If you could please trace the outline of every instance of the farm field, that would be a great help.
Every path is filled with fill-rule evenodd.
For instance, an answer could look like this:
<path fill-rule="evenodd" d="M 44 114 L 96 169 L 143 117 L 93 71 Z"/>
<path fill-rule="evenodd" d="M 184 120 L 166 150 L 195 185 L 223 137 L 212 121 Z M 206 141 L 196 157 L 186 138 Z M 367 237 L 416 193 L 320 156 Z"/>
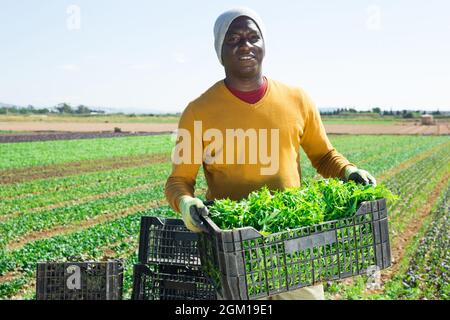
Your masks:
<path fill-rule="evenodd" d="M 59 114 L 39 115 L 35 114 L 25 115 L 8 115 L 2 114 L 0 117 L 0 122 L 34 122 L 57 123 L 178 123 L 179 117 L 175 115 L 157 115 L 153 116 L 147 115 L 135 115 L 115 114 L 81 115 Z"/>
<path fill-rule="evenodd" d="M 56 123 L 129 123 L 178 123 L 180 117 L 174 114 L 160 115 L 124 114 L 116 114 L 111 114 L 84 115 L 68 114 L 43 114 L 45 115 L 33 114 L 22 115 L 16 114 L 0 114 L 0 122 L 33 122 Z M 347 113 L 338 115 L 322 115 L 323 123 L 336 124 L 404 124 L 411 123 L 420 122 L 420 119 L 406 119 L 399 116 L 387 115 L 381 116 L 377 114 L 370 113 L 358 114 Z M 449 116 L 440 116 L 438 121 L 443 122 L 450 122 Z"/>
<path fill-rule="evenodd" d="M 159 134 L 161 133 L 149 132 L 134 133 L 128 132 L 46 132 L 21 132 L 19 133 L 8 133 L 0 134 L 0 143 L 5 143 L 12 142 L 10 143 L 21 142 L 46 141 L 59 140 L 72 140 L 81 139 L 104 138 L 118 137 L 133 136 L 145 136 Z"/>
<path fill-rule="evenodd" d="M 168 206 L 164 198 L 164 185 L 171 168 L 170 153 L 174 142 L 171 134 L 159 135 L 113 137 L 12 143 L 0 143 L 0 299 L 32 299 L 34 295 L 34 274 L 37 261 L 64 260 L 104 260 L 118 258 L 125 260 L 125 298 L 130 297 L 133 264 L 136 260 L 140 217 L 144 215 L 177 216 Z M 381 136 L 363 135 L 329 135 L 334 146 L 352 162 L 367 170 L 399 196 L 400 200 L 389 205 L 390 225 L 393 266 L 382 273 L 381 289 L 367 290 L 365 276 L 326 284 L 326 297 L 332 299 L 450 299 L 449 281 L 450 267 L 449 244 L 450 140 L 449 136 L 426 136 L 404 135 Z M 317 177 L 305 154 L 301 150 L 302 179 L 308 179 Z M 197 181 L 197 194 L 202 198 L 206 184 L 201 172 Z"/>
<path fill-rule="evenodd" d="M 175 131 L 177 127 L 177 123 L 97 123 L 57 122 L 53 123 L 47 122 L 0 122 L 0 131 L 8 132 L 21 132 L 17 134 L 0 134 L 0 137 L 4 142 L 7 138 L 9 141 L 20 140 L 24 141 L 25 132 L 30 132 L 28 141 L 39 140 L 39 136 L 45 137 L 41 140 L 48 140 L 50 136 L 57 137 L 63 135 L 68 136 L 73 135 L 77 136 L 93 134 L 112 135 L 118 127 L 123 135 L 149 133 L 169 133 Z M 444 122 L 433 125 L 424 126 L 411 123 L 366 123 L 357 121 L 337 122 L 330 122 L 324 121 L 324 126 L 329 134 L 353 134 L 406 135 L 450 135 L 450 123 Z"/>

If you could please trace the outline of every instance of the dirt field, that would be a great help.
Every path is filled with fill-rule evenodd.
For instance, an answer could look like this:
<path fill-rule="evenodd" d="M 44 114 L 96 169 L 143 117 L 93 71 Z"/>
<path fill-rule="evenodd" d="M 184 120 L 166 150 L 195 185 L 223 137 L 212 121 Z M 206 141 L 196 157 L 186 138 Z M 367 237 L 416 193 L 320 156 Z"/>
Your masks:
<path fill-rule="evenodd" d="M 103 138 L 120 137 L 139 136 L 143 136 L 163 134 L 165 132 L 143 132 L 139 133 L 123 132 L 115 132 L 109 131 L 111 132 L 30 132 L 10 133 L 0 134 L 0 143 L 14 143 L 21 142 L 44 141 L 65 140 L 84 139 Z M 165 133 L 171 133 L 169 131 Z"/>
<path fill-rule="evenodd" d="M 167 132 L 173 132 L 177 127 L 176 123 L 153 124 L 137 123 L 74 123 L 22 122 L 0 122 L 0 130 L 6 131 L 49 132 L 112 132 L 116 128 L 120 128 L 122 132 L 131 132 L 135 133 L 144 132 L 152 132 L 156 133 Z M 395 124 L 391 125 L 367 124 L 324 124 L 328 134 L 375 134 L 424 135 L 450 135 L 450 123 L 442 123 L 437 125 L 425 126 L 410 124 Z"/>
<path fill-rule="evenodd" d="M 67 132 L 112 132 L 116 127 L 121 129 L 124 132 L 161 132 L 174 131 L 177 127 L 176 123 L 165 124 L 131 123 L 88 123 L 66 122 L 56 123 L 58 122 L 0 122 L 0 130 L 21 131 L 43 131 L 50 132 L 48 131 Z"/>

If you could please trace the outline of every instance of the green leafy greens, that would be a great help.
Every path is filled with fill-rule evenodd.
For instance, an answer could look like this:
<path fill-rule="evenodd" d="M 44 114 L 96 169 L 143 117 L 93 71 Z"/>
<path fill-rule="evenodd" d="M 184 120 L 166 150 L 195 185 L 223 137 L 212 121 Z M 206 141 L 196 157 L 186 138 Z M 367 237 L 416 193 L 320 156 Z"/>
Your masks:
<path fill-rule="evenodd" d="M 327 221 L 350 217 L 356 213 L 359 204 L 364 201 L 370 201 L 385 198 L 389 200 L 397 199 L 384 185 L 368 186 L 357 184 L 352 181 L 345 183 L 337 179 L 327 179 L 323 180 L 308 180 L 303 187 L 289 188 L 283 191 L 271 191 L 266 187 L 252 193 L 245 199 L 238 201 L 227 199 L 216 200 L 209 210 L 211 218 L 220 229 L 229 229 L 245 227 L 252 227 L 265 235 L 296 228 L 318 224 Z"/>

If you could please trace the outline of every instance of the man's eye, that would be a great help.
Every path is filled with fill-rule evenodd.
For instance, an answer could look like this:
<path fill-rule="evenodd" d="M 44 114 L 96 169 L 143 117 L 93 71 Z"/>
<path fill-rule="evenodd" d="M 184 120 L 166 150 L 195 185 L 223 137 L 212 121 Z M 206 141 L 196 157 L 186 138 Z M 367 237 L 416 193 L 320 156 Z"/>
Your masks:
<path fill-rule="evenodd" d="M 259 41 L 260 39 L 261 38 L 257 35 L 254 35 L 250 37 L 250 41 L 255 42 Z"/>
<path fill-rule="evenodd" d="M 240 39 L 240 37 L 238 36 L 231 36 L 228 38 L 228 42 L 231 43 L 235 43 L 239 41 Z"/>

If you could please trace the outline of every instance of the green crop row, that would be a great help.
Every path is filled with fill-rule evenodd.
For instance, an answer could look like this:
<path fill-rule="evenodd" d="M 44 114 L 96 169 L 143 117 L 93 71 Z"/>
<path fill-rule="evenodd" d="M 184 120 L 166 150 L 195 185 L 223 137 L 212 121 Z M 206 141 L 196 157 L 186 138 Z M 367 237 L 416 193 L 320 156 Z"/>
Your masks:
<path fill-rule="evenodd" d="M 377 176 L 390 169 L 396 167 L 405 161 L 410 159 L 422 153 L 426 152 L 435 146 L 437 146 L 433 144 L 429 144 L 425 145 L 419 145 L 411 146 L 400 152 L 395 153 L 393 152 L 388 152 L 384 155 L 375 161 L 372 161 L 364 165 L 366 167 L 370 169 L 373 174 Z M 447 140 L 447 143 L 443 143 L 439 144 L 440 150 L 450 147 Z"/>
<path fill-rule="evenodd" d="M 353 163 L 377 176 L 389 169 L 398 165 L 406 160 L 426 151 L 449 142 L 449 138 L 439 137 L 399 136 L 350 136 L 348 139 L 338 140 L 331 139 L 335 148 Z M 308 179 L 317 175 L 317 173 L 308 160 L 306 154 L 301 150 L 300 160 L 303 179 Z"/>
<path fill-rule="evenodd" d="M 51 141 L 22 143 L 18 144 L 0 144 L 0 154 L 2 154 L 0 161 L 0 169 L 20 168 L 38 165 L 58 164 L 76 161 L 99 159 L 106 158 L 170 152 L 174 144 L 171 135 L 159 135 L 157 136 L 130 137 Z M 443 142 L 446 137 L 386 136 L 332 136 L 331 139 L 336 149 L 344 154 L 351 152 L 365 154 L 370 153 L 373 147 L 389 150 L 389 145 L 410 145 L 426 143 L 430 144 Z"/>
<path fill-rule="evenodd" d="M 391 240 L 391 245 L 395 245 L 396 237 L 408 227 L 409 223 L 417 217 L 417 209 L 426 204 L 429 196 L 432 191 L 450 169 L 450 149 L 444 148 L 424 159 L 401 171 L 394 176 L 387 179 L 384 183 L 389 187 L 391 191 L 399 196 L 400 200 L 396 202 L 393 206 L 389 207 L 389 221 Z M 339 293 L 343 299 L 359 299 L 365 297 L 364 293 L 366 280 L 365 277 L 359 277 L 354 279 L 354 283 L 349 285 L 345 285 L 339 282 L 334 283 L 327 288 L 327 295 Z M 381 296 L 385 298 L 389 297 L 385 295 Z"/>
<path fill-rule="evenodd" d="M 97 176 L 94 183 L 82 183 L 73 188 L 54 191 L 18 199 L 5 200 L 0 203 L 0 215 L 20 212 L 22 214 L 26 213 L 28 210 L 47 206 L 67 201 L 80 199 L 84 197 L 98 195 L 103 193 L 116 192 L 122 189 L 135 187 L 146 184 L 157 183 L 162 183 L 162 179 L 170 173 L 170 164 L 155 164 L 145 168 L 141 168 L 137 173 L 140 171 L 140 175 L 133 175 L 129 177 L 122 175 L 113 180 L 109 179 L 101 180 Z"/>
<path fill-rule="evenodd" d="M 374 150 L 391 150 L 403 145 L 414 146 L 420 144 L 439 144 L 443 142 L 448 141 L 448 137 L 423 136 L 403 135 L 405 136 L 393 135 L 381 135 L 383 136 L 375 135 L 330 135 L 329 138 L 335 148 L 340 152 L 346 154 L 347 152 L 362 153 L 362 154 L 372 156 Z"/>
<path fill-rule="evenodd" d="M 7 199 L 25 199 L 29 197 L 56 192 L 66 192 L 73 189 L 78 188 L 82 185 L 95 185 L 99 183 L 113 183 L 118 180 L 141 177 L 155 169 L 160 169 L 160 163 L 142 166 L 122 168 L 85 173 L 61 177 L 49 177 L 49 178 L 33 180 L 14 184 L 0 185 L 0 198 Z M 170 166 L 170 163 L 164 163 L 161 167 Z"/>
<path fill-rule="evenodd" d="M 0 170 L 4 169 L 19 168 L 42 165 L 59 164 L 78 161 L 117 157 L 170 152 L 173 145 L 171 135 L 157 135 L 153 136 L 127 137 L 92 139 L 67 140 L 35 142 L 15 143 L 6 143 L 0 144 Z"/>
<path fill-rule="evenodd" d="M 113 214 L 122 210 L 126 210 L 133 206 L 147 204 L 153 200 L 159 200 L 164 198 L 164 180 L 161 183 L 149 188 L 112 196 L 74 205 L 68 205 L 58 208 L 36 212 L 23 213 L 0 222 L 0 233 L 2 236 L 0 240 L 0 248 L 5 246 L 12 241 L 22 238 L 31 232 L 37 232 L 42 231 L 59 226 L 81 222 L 87 219 L 91 219 L 106 214 Z M 202 174 L 197 178 L 197 188 L 203 188 L 206 186 L 206 182 Z"/>
<path fill-rule="evenodd" d="M 41 231 L 58 226 L 66 225 L 103 215 L 117 212 L 121 210 L 125 210 L 130 207 L 147 203 L 152 200 L 162 199 L 164 196 L 164 186 L 160 185 L 146 190 L 141 190 L 125 194 L 122 194 L 111 197 L 100 199 L 94 201 L 73 206 L 69 206 L 40 212 L 28 213 L 0 222 L 0 233 L 2 237 L 0 240 L 0 248 L 15 240 L 25 236 L 31 232 Z"/>
<path fill-rule="evenodd" d="M 84 260 L 98 259 L 102 256 L 103 252 L 101 247 L 106 245 L 124 241 L 114 247 L 118 258 L 126 258 L 125 267 L 124 289 L 127 296 L 129 297 L 132 283 L 132 268 L 136 258 L 135 254 L 127 255 L 126 257 L 122 257 L 120 248 L 129 248 L 136 240 L 139 230 L 139 223 L 138 219 L 143 215 L 172 216 L 176 214 L 166 206 L 162 207 L 156 208 L 131 214 L 125 217 L 97 224 L 84 230 L 66 235 L 60 235 L 49 238 L 31 242 L 18 249 L 11 251 L 5 251 L 0 249 L 0 276 L 8 272 L 18 272 L 18 276 L 9 281 L 0 284 L 0 299 L 10 297 L 17 293 L 28 284 L 34 275 L 35 265 L 37 261 L 49 261 L 54 260 L 63 261 L 71 257 L 83 255 Z M 203 189 L 207 186 L 201 171 L 196 184 L 198 189 Z M 28 291 L 27 298 L 33 298 L 33 294 Z M 198 197 L 204 198 L 203 194 Z"/>
<path fill-rule="evenodd" d="M 393 192 L 401 196 L 401 201 L 397 202 L 391 209 L 391 216 L 390 221 L 396 224 L 394 230 L 396 233 L 400 232 L 404 229 L 411 218 L 414 218 L 414 214 L 419 207 L 425 204 L 430 193 L 436 184 L 441 180 L 444 175 L 450 171 L 450 149 L 445 148 L 416 163 L 407 169 L 400 172 L 393 177 L 384 182 Z"/>
<path fill-rule="evenodd" d="M 449 249 L 450 245 L 450 235 L 448 231 L 450 227 L 450 183 L 448 183 L 446 188 L 444 188 L 432 214 L 429 218 L 429 222 L 420 241 L 412 244 L 411 248 L 412 254 L 408 255 L 408 267 L 400 270 L 391 281 L 386 284 L 385 294 L 372 297 L 378 299 L 388 297 L 394 299 L 423 299 L 434 300 L 439 299 L 446 300 L 450 299 L 450 253 Z"/>
<path fill-rule="evenodd" d="M 331 135 L 331 141 L 337 150 L 345 155 L 348 153 L 352 153 L 358 156 L 360 160 L 377 155 L 383 155 L 391 151 L 396 150 L 400 147 L 414 148 L 419 145 L 428 145 L 431 147 L 448 141 L 448 138 L 444 137 L 416 136 L 403 136 L 383 135 L 384 136 L 369 135 L 335 136 Z"/>
<path fill-rule="evenodd" d="M 434 271 L 442 267 L 448 269 L 448 253 L 441 250 L 443 244 L 439 241 L 447 241 L 446 245 L 448 249 L 448 232 L 443 229 L 448 230 L 448 226 L 446 221 L 448 216 L 448 199 L 450 183 L 443 189 L 440 196 L 433 206 L 432 213 L 423 220 L 423 225 L 413 238 L 405 249 L 404 257 L 399 262 L 398 270 L 392 278 L 384 284 L 382 292 L 366 295 L 365 298 L 370 299 L 414 299 L 448 299 L 448 277 L 446 271 L 438 276 Z M 429 259 L 434 252 L 438 252 L 437 260 Z M 361 293 L 355 292 L 355 296 Z M 437 246 L 438 250 L 434 250 Z M 442 234 L 439 229 L 443 231 Z"/>

